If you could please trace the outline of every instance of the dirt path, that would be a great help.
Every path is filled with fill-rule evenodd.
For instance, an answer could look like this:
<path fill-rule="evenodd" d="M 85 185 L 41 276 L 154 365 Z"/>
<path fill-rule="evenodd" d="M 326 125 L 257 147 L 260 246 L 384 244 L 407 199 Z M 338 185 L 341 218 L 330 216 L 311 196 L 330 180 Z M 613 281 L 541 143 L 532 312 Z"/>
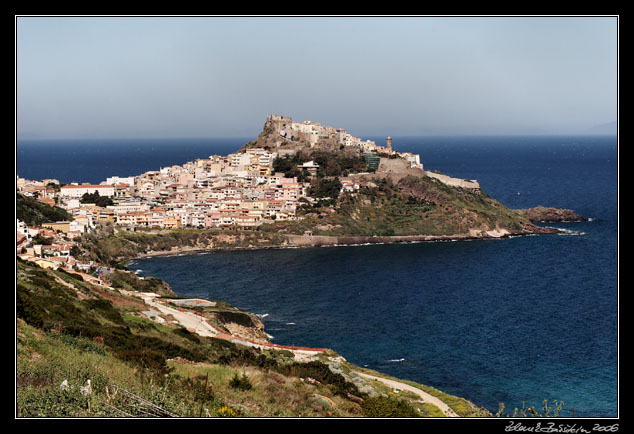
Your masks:
<path fill-rule="evenodd" d="M 417 388 L 404 383 L 375 376 L 370 375 L 355 371 L 359 375 L 363 377 L 381 382 L 391 387 L 412 392 L 420 396 L 423 402 L 432 404 L 436 406 L 448 417 L 459 417 L 450 407 L 438 398 L 431 395 Z"/>
<path fill-rule="evenodd" d="M 171 315 L 185 328 L 194 330 L 198 334 L 202 336 L 207 336 L 214 337 L 220 333 L 220 332 L 206 322 L 205 318 L 195 315 L 194 313 L 187 311 L 182 311 L 164 305 L 156 301 L 152 298 L 145 298 L 144 301 L 147 305 L 151 306 L 165 314 Z"/>
<path fill-rule="evenodd" d="M 204 317 L 199 316 L 189 311 L 181 311 L 180 309 L 169 307 L 158 301 L 153 297 L 147 297 L 143 299 L 146 304 L 165 314 L 172 315 L 176 321 L 186 328 L 192 330 L 199 335 L 219 338 L 243 345 L 263 349 L 268 349 L 283 348 L 270 344 L 259 344 L 240 337 L 235 335 L 231 335 L 216 329 L 207 322 Z M 296 349 L 284 348 L 294 353 L 296 359 L 300 361 L 310 361 L 315 359 L 323 350 L 319 349 Z"/>
<path fill-rule="evenodd" d="M 191 312 L 173 308 L 159 302 L 153 297 L 143 297 L 144 302 L 148 305 L 166 314 L 172 315 L 180 324 L 189 329 L 193 330 L 198 334 L 203 336 L 220 337 L 225 334 L 224 338 L 229 339 L 234 342 L 250 346 L 262 348 L 270 348 L 275 346 L 269 345 L 257 344 L 253 342 L 249 342 L 233 335 L 227 335 L 212 327 L 205 319 L 198 316 Z M 417 388 L 404 383 L 354 371 L 362 377 L 382 382 L 392 388 L 410 391 L 420 396 L 423 402 L 432 404 L 436 406 L 448 417 L 459 417 L 449 406 L 439 399 Z M 315 356 L 319 354 L 322 350 L 304 350 L 294 349 L 292 350 L 297 360 L 308 361 L 313 360 Z"/>

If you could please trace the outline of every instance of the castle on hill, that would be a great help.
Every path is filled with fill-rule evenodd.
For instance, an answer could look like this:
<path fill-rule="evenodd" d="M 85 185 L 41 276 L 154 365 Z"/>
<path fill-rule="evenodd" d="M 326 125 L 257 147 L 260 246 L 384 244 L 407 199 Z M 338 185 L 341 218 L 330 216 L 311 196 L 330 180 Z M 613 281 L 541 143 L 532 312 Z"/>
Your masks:
<path fill-rule="evenodd" d="M 322 125 L 317 122 L 306 121 L 296 122 L 290 117 L 272 114 L 266 118 L 263 133 L 268 140 L 279 144 L 287 141 L 304 143 L 311 148 L 351 149 L 357 151 L 362 155 L 373 153 L 389 156 L 399 156 L 409 161 L 413 167 L 422 167 L 419 155 L 408 153 L 401 153 L 393 150 L 391 137 L 387 137 L 385 146 L 380 146 L 371 140 L 364 140 L 348 133 L 346 129 Z"/>
<path fill-rule="evenodd" d="M 348 133 L 345 129 L 329 126 L 322 125 L 317 122 L 312 122 L 307 120 L 302 122 L 295 122 L 289 117 L 271 114 L 267 119 L 265 125 L 272 129 L 276 133 L 285 138 L 294 141 L 300 141 L 305 142 L 312 147 L 318 144 L 333 144 L 346 147 L 355 147 L 365 152 L 372 151 L 382 148 L 371 140 L 363 140 Z"/>

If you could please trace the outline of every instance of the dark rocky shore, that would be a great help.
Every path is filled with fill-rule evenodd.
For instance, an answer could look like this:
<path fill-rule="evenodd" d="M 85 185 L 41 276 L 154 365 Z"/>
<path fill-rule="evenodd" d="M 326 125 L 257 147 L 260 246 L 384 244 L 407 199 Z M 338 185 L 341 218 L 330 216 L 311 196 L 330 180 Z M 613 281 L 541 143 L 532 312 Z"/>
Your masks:
<path fill-rule="evenodd" d="M 528 209 L 517 210 L 518 213 L 533 222 L 544 222 L 548 223 L 561 222 L 571 222 L 588 221 L 588 218 L 578 215 L 574 211 L 567 209 L 563 209 L 548 207 L 539 206 Z"/>

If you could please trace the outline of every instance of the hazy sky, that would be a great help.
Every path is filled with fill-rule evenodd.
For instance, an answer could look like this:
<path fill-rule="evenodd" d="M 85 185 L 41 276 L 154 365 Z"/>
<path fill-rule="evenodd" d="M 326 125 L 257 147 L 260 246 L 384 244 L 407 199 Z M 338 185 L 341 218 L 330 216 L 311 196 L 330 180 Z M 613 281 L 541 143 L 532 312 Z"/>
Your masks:
<path fill-rule="evenodd" d="M 347 129 L 351 133 L 360 137 L 373 135 L 555 133 L 579 132 L 617 119 L 617 17 L 167 17 L 16 17 L 16 85 L 18 138 L 117 138 L 254 137 L 260 132 L 267 115 L 273 113 Z"/>

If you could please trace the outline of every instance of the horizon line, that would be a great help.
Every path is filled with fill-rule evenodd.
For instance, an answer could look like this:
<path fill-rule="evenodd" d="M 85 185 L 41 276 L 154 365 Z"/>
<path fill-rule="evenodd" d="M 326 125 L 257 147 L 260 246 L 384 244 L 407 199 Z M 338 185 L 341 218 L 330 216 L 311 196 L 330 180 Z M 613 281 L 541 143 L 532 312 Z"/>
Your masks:
<path fill-rule="evenodd" d="M 549 133 L 544 132 L 540 133 L 440 133 L 429 133 L 396 135 L 392 134 L 380 135 L 382 134 L 374 134 L 362 135 L 362 137 L 398 137 L 402 138 L 423 137 L 540 137 L 563 136 L 579 137 L 592 136 L 619 136 L 619 132 L 600 132 L 596 133 L 588 132 L 571 132 Z M 122 136 L 118 137 L 51 137 L 43 138 L 39 137 L 21 138 L 16 138 L 14 143 L 33 141 L 94 141 L 111 140 L 122 141 L 127 140 L 131 141 L 136 140 L 142 141 L 161 140 L 220 140 L 224 139 L 239 140 L 237 139 L 256 140 L 250 136 L 229 136 L 220 135 L 216 136 L 201 136 L 187 137 L 181 136 L 159 137 L 126 137 Z"/>

